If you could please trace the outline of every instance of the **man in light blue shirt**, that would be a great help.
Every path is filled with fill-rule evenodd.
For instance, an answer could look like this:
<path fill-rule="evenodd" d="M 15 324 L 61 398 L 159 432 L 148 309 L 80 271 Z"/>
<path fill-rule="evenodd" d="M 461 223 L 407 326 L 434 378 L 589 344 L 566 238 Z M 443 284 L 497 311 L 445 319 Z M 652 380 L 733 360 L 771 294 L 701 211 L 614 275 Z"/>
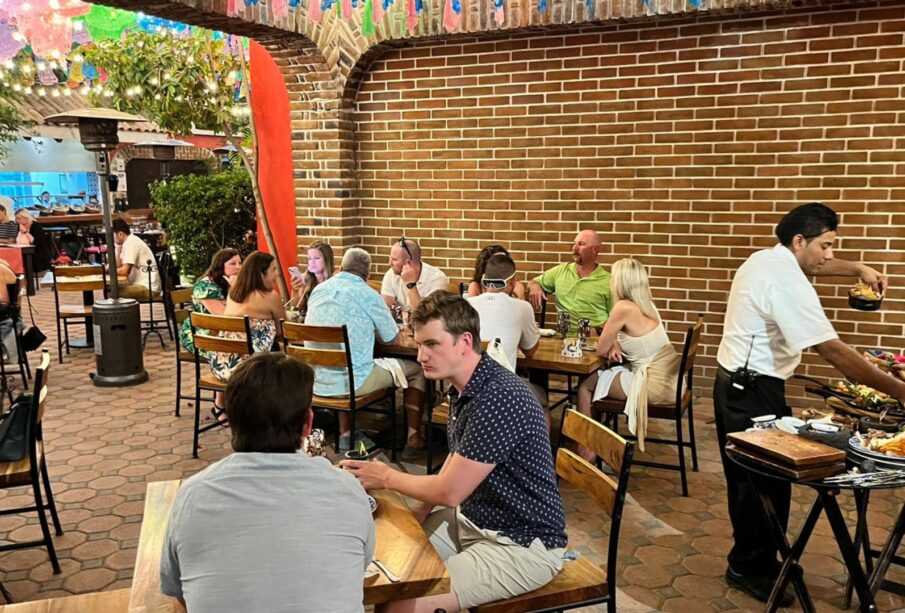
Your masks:
<path fill-rule="evenodd" d="M 311 432 L 313 414 L 310 409 L 314 374 L 309 366 L 282 353 L 259 353 L 240 364 L 231 374 L 225 395 L 234 453 L 187 480 L 178 491 L 168 523 L 159 572 L 162 592 L 178 599 L 193 613 L 296 613 L 300 611 L 362 612 L 364 572 L 374 554 L 375 530 L 367 494 L 350 474 L 336 469 L 324 458 L 312 458 L 298 452 L 304 436 Z"/>
<path fill-rule="evenodd" d="M 360 248 L 351 248 L 345 252 L 341 265 L 341 272 L 316 286 L 310 295 L 305 323 L 317 325 L 347 326 L 354 375 L 355 395 L 360 396 L 394 385 L 391 372 L 374 364 L 374 346 L 376 337 L 383 343 L 392 343 L 400 331 L 384 300 L 367 282 L 370 273 L 371 259 L 367 251 Z M 414 361 L 396 360 L 405 375 L 408 386 L 404 393 L 404 406 L 407 413 L 409 427 L 407 444 L 402 459 L 410 459 L 417 455 L 424 447 L 420 429 L 425 383 L 420 366 Z M 314 393 L 319 396 L 346 396 L 350 394 L 348 373 L 345 368 L 318 367 L 315 371 Z M 346 412 L 340 412 L 340 449 L 350 449 L 350 420 Z M 315 346 L 323 347 L 328 345 L 308 343 Z"/>

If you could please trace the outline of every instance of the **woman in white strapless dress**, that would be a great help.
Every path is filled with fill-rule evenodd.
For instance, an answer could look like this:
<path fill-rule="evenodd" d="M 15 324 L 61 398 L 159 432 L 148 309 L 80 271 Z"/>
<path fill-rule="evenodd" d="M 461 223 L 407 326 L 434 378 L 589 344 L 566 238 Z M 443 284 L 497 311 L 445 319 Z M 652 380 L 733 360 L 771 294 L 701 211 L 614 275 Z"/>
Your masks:
<path fill-rule="evenodd" d="M 630 431 L 637 436 L 640 450 L 644 451 L 644 437 L 646 432 L 648 403 L 667 404 L 674 401 L 680 357 L 671 343 L 651 297 L 648 277 L 642 264 L 633 258 L 626 258 L 615 262 L 611 272 L 611 290 L 614 306 L 605 324 L 596 349 L 598 355 L 623 364 L 599 371 L 585 380 L 578 388 L 578 410 L 589 416 L 592 402 L 605 398 L 626 401 L 626 412 Z M 581 447 L 578 454 L 592 462 L 596 457 L 591 450 Z"/>

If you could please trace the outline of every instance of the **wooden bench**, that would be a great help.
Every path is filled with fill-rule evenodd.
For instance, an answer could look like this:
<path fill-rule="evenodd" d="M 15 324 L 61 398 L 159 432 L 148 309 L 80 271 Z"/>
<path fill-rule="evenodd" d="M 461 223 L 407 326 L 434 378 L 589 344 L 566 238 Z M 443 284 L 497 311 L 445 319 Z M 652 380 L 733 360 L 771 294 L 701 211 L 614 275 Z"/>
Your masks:
<path fill-rule="evenodd" d="M 0 613 L 124 613 L 128 611 L 130 592 L 129 588 L 111 591 L 83 594 L 79 595 L 0 606 Z"/>

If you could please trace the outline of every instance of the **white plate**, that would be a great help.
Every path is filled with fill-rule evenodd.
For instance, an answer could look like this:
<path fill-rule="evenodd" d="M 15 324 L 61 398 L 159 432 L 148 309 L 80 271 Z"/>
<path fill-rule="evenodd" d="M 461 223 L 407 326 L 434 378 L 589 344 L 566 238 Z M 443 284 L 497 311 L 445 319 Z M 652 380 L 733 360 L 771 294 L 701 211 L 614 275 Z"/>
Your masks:
<path fill-rule="evenodd" d="M 369 495 L 368 498 L 369 503 L 371 512 L 373 513 L 377 510 L 378 506 L 378 504 L 375 498 Z"/>
<path fill-rule="evenodd" d="M 775 424 L 776 428 L 782 431 L 792 434 L 798 434 L 798 429 L 806 423 L 802 420 L 791 416 L 786 416 L 776 421 Z"/>
<path fill-rule="evenodd" d="M 542 337 L 552 337 L 556 335 L 557 334 L 556 330 L 545 328 L 540 328 L 539 330 L 541 338 Z"/>

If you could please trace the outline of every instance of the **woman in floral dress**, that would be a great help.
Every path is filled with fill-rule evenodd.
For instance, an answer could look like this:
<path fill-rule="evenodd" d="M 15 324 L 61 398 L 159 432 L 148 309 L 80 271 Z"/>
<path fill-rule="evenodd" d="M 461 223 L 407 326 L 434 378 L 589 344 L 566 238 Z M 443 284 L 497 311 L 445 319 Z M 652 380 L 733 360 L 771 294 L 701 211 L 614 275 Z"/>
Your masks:
<path fill-rule="evenodd" d="M 250 321 L 251 340 L 254 353 L 270 351 L 278 333 L 279 322 L 286 317 L 285 307 L 279 294 L 273 291 L 280 273 L 273 255 L 261 252 L 253 252 L 244 262 L 235 283 L 229 291 L 224 316 L 248 316 Z M 210 365 L 214 376 L 226 382 L 231 372 L 242 360 L 244 356 L 214 352 L 211 357 Z M 234 338 L 243 338 L 243 334 L 237 332 L 224 334 Z"/>
<path fill-rule="evenodd" d="M 227 295 L 230 288 L 230 280 L 235 278 L 241 268 L 241 257 L 236 249 L 226 248 L 220 250 L 213 256 L 209 267 L 195 284 L 192 293 L 193 312 L 208 314 L 221 315 L 225 312 Z M 180 341 L 184 349 L 189 352 L 194 352 L 194 348 L 191 329 L 191 322 L 187 318 L 183 323 L 180 333 Z"/>

